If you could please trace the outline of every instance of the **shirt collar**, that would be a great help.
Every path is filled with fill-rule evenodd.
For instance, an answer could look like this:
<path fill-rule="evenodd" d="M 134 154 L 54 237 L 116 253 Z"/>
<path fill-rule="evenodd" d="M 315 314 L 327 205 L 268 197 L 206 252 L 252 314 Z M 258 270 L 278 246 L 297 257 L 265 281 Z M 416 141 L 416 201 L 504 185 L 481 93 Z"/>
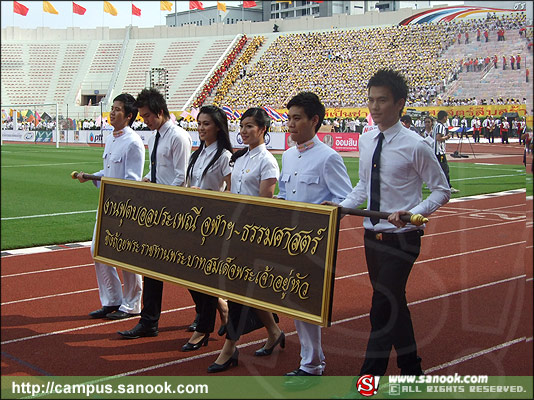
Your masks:
<path fill-rule="evenodd" d="M 172 127 L 173 123 L 170 119 L 160 126 L 161 127 L 157 130 L 160 134 L 160 137 L 165 135 L 166 132 Z"/>
<path fill-rule="evenodd" d="M 218 142 L 216 141 L 214 142 L 208 146 L 203 148 L 202 152 L 207 153 L 205 154 L 210 155 L 216 150 L 218 146 Z"/>
<path fill-rule="evenodd" d="M 248 155 L 250 158 L 254 158 L 255 157 L 266 149 L 266 147 L 265 143 L 264 143 L 260 145 L 251 150 L 249 148 L 248 153 Z"/>
<path fill-rule="evenodd" d="M 318 141 L 317 136 L 316 134 L 312 139 L 308 141 L 301 144 L 296 144 L 296 147 L 299 152 L 302 153 L 312 148 L 317 143 L 316 138 Z"/>
<path fill-rule="evenodd" d="M 115 138 L 118 138 L 122 136 L 125 132 L 125 131 L 126 130 L 122 129 L 118 131 L 114 131 L 113 133 L 113 137 Z"/>
<path fill-rule="evenodd" d="M 389 143 L 398 134 L 403 129 L 403 125 L 401 123 L 399 119 L 396 124 L 387 129 L 383 131 L 382 131 L 384 135 L 384 140 Z M 378 137 L 380 131 L 378 128 L 375 134 L 375 137 Z"/>

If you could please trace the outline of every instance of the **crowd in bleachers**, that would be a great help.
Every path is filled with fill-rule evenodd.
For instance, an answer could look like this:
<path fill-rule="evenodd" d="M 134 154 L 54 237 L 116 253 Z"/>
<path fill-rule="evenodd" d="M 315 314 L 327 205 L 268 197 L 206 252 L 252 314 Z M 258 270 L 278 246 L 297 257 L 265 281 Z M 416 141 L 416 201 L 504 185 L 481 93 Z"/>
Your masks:
<path fill-rule="evenodd" d="M 407 77 L 411 90 L 407 105 L 412 106 L 423 104 L 428 105 L 435 101 L 435 97 L 456 79 L 464 66 L 464 60 L 440 58 L 441 54 L 450 46 L 455 44 L 458 36 L 467 33 L 482 40 L 482 32 L 487 30 L 490 41 L 497 41 L 497 31 L 499 39 L 506 38 L 506 32 L 525 27 L 526 17 L 523 12 L 497 17 L 491 14 L 485 19 L 479 19 L 389 27 L 302 33 L 281 35 L 247 74 L 232 88 L 221 102 L 235 109 L 245 109 L 252 106 L 263 105 L 279 108 L 294 94 L 302 90 L 309 90 L 317 93 L 328 107 L 366 107 L 366 83 L 378 67 L 390 67 L 400 71 Z"/>
<path fill-rule="evenodd" d="M 246 66 L 262 44 L 266 41 L 264 36 L 255 36 L 251 42 L 243 53 L 232 67 L 232 68 L 225 77 L 217 89 L 216 95 L 212 103 L 221 107 L 221 101 L 228 92 L 231 87 L 238 78 L 241 78 L 246 75 Z"/>
<path fill-rule="evenodd" d="M 243 35 L 218 68 L 209 79 L 196 99 L 193 103 L 193 107 L 200 107 L 208 96 L 211 95 L 212 91 L 218 84 L 225 72 L 232 64 L 237 56 L 241 51 L 244 46 L 248 40 L 246 35 Z"/>

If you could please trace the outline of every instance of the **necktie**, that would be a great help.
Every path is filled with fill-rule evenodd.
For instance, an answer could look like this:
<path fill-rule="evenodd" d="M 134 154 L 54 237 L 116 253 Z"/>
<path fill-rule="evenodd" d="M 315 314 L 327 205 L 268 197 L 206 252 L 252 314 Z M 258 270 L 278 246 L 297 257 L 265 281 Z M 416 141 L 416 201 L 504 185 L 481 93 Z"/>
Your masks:
<path fill-rule="evenodd" d="M 159 141 L 160 135 L 159 130 L 156 134 L 153 150 L 151 156 L 151 182 L 156 183 L 156 155 L 158 143 Z"/>
<path fill-rule="evenodd" d="M 384 136 L 381 131 L 378 137 L 378 142 L 374 152 L 372 160 L 371 181 L 371 189 L 370 210 L 380 211 L 380 159 L 382 147 L 382 144 Z M 375 225 L 379 222 L 379 218 L 375 217 L 371 217 L 370 220 L 373 225 Z"/>

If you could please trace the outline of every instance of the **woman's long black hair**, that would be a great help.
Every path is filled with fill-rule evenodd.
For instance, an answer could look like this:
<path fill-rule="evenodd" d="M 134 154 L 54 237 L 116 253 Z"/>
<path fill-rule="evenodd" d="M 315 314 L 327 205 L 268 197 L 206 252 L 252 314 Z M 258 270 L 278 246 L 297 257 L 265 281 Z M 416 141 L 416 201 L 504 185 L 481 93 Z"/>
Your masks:
<path fill-rule="evenodd" d="M 271 121 L 267 113 L 264 109 L 257 107 L 252 108 L 248 108 L 245 112 L 241 117 L 242 122 L 245 118 L 252 117 L 259 128 L 266 128 L 264 135 L 268 130 L 270 126 Z M 230 165 L 233 166 L 236 160 L 243 155 L 248 151 L 248 147 L 239 150 L 233 154 L 230 160 Z"/>
<path fill-rule="evenodd" d="M 232 152 L 233 150 L 229 136 L 228 120 L 225 112 L 216 106 L 208 105 L 201 108 L 197 117 L 203 114 L 209 115 L 218 128 L 217 137 L 217 151 L 204 170 L 202 176 L 203 178 L 209 169 L 218 159 L 224 150 L 226 149 Z M 187 171 L 187 177 L 190 178 L 192 174 L 193 167 L 200 154 L 200 153 L 205 146 L 205 142 L 201 140 L 200 146 L 191 156 Z"/>

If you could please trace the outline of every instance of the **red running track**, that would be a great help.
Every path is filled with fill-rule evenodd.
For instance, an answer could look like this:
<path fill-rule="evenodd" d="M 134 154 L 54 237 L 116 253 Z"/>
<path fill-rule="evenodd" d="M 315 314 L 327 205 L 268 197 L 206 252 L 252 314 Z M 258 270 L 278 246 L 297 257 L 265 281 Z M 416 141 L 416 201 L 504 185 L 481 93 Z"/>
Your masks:
<path fill-rule="evenodd" d="M 533 375 L 532 308 L 532 199 L 525 201 L 525 192 L 450 202 L 433 215 L 423 238 L 422 251 L 408 281 L 407 294 L 423 366 L 428 374 L 495 375 Z M 122 375 L 207 375 L 205 368 L 215 360 L 224 340 L 215 334 L 210 338 L 209 345 L 196 352 L 183 353 L 179 350 L 191 335 L 185 329 L 194 317 L 193 303 L 187 290 L 176 285 L 165 283 L 159 337 L 124 340 L 115 332 L 133 327 L 138 319 L 115 321 L 89 319 L 87 313 L 100 307 L 91 255 L 88 248 L 82 248 L 2 258 L 1 303 L 1 323 L 2 375 L 105 376 Z M 370 327 L 368 316 L 371 292 L 364 259 L 362 218 L 352 216 L 342 219 L 338 251 L 332 327 L 322 329 L 327 375 L 357 375 L 361 366 Z M 300 346 L 291 318 L 281 316 L 280 326 L 287 334 L 286 349 L 278 349 L 269 357 L 253 357 L 254 351 L 262 346 L 264 332 L 260 330 L 242 337 L 240 344 L 240 364 L 220 375 L 282 375 L 298 366 Z M 398 374 L 393 352 L 387 374 Z"/>

